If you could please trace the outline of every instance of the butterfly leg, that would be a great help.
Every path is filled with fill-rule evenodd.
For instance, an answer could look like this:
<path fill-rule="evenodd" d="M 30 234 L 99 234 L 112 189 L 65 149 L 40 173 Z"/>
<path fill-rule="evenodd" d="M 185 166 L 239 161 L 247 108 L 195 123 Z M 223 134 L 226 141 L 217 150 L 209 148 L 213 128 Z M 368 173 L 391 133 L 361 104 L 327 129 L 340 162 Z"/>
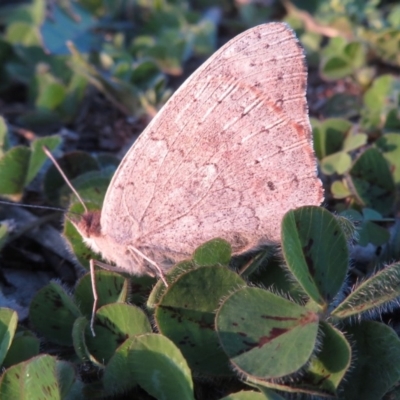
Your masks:
<path fill-rule="evenodd" d="M 90 262 L 90 267 L 91 281 L 94 300 L 93 304 L 91 320 L 90 324 L 90 328 L 93 336 L 97 336 L 95 334 L 94 328 L 95 314 L 97 309 L 98 299 L 97 289 L 96 285 L 95 276 L 95 271 L 94 267 L 96 265 L 103 269 L 115 272 L 125 272 L 127 271 L 112 266 L 97 260 L 91 259 Z M 138 255 L 144 259 L 157 269 L 159 275 L 165 286 L 168 287 L 168 283 L 162 270 L 157 264 L 146 256 L 139 250 L 132 246 L 128 246 L 129 250 L 137 257 Z"/>
<path fill-rule="evenodd" d="M 91 318 L 90 327 L 93 337 L 97 336 L 96 335 L 94 329 L 94 325 L 95 315 L 97 307 L 98 301 L 98 296 L 95 278 L 95 271 L 94 267 L 95 263 L 95 260 L 91 259 L 90 260 L 90 268 L 91 282 L 93 295 L 94 299 Z"/>
<path fill-rule="evenodd" d="M 99 261 L 98 260 L 90 259 L 90 270 L 92 290 L 94 299 L 91 318 L 90 327 L 92 334 L 95 338 L 94 323 L 95 319 L 95 315 L 97 308 L 98 300 L 98 296 L 95 277 L 95 265 L 96 265 L 101 268 L 107 270 L 114 272 L 125 272 L 127 271 L 122 271 L 112 266 Z"/>
<path fill-rule="evenodd" d="M 145 255 L 139 250 L 136 248 L 132 246 L 128 246 L 129 250 L 137 254 L 157 269 L 160 279 L 161 279 L 166 287 L 168 287 L 168 284 L 165 277 L 164 273 L 160 267 L 152 260 Z"/>

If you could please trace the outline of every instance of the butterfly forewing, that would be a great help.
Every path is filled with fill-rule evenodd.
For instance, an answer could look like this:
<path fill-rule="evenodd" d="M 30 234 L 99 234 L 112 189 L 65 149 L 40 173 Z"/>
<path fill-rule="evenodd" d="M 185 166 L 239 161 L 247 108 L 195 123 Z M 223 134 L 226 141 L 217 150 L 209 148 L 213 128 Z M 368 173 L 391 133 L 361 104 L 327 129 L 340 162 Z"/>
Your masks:
<path fill-rule="evenodd" d="M 102 232 L 111 240 L 146 250 L 149 257 L 164 253 L 177 261 L 192 253 L 196 246 L 215 237 L 222 237 L 231 242 L 237 254 L 267 243 L 279 241 L 282 215 L 290 209 L 304 205 L 320 205 L 323 199 L 322 185 L 317 175 L 306 102 L 306 71 L 303 51 L 291 29 L 281 23 L 271 23 L 253 28 L 234 38 L 212 56 L 184 83 L 152 121 L 124 158 L 108 189 L 101 215 Z"/>

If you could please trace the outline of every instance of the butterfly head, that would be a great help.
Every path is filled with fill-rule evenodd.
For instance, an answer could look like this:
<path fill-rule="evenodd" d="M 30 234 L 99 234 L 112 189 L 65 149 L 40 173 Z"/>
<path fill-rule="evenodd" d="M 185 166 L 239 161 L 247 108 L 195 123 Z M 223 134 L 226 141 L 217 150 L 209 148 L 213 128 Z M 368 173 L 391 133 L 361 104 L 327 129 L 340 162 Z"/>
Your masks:
<path fill-rule="evenodd" d="M 100 219 L 101 215 L 101 211 L 97 210 L 98 211 L 88 211 L 86 212 L 78 218 L 73 218 L 69 217 L 70 221 L 77 230 L 82 237 L 85 243 L 93 250 L 98 253 L 101 253 L 96 243 L 96 239 L 102 237 Z"/>

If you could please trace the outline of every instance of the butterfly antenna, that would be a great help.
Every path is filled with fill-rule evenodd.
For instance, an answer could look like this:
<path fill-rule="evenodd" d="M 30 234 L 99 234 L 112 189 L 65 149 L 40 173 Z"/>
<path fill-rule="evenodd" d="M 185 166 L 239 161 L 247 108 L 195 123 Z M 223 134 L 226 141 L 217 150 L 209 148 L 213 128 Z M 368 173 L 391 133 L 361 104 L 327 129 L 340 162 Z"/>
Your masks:
<path fill-rule="evenodd" d="M 3 204 L 12 206 L 28 208 L 43 209 L 55 211 L 57 211 L 65 213 L 66 211 L 65 209 L 57 207 L 48 206 L 44 206 L 27 204 L 18 204 L 14 202 L 8 201 L 0 200 L 0 204 Z"/>
<path fill-rule="evenodd" d="M 61 175 L 66 183 L 82 205 L 86 213 L 88 210 L 83 200 L 80 196 L 67 177 L 51 153 L 49 149 L 45 146 L 43 146 L 43 150 L 49 159 L 50 159 Z"/>

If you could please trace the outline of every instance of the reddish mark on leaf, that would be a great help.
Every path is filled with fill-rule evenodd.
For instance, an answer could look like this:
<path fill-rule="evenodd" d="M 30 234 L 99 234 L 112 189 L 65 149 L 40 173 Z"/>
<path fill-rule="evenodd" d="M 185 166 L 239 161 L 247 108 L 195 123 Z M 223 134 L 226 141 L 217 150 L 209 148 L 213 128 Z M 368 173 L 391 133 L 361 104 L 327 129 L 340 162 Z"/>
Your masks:
<path fill-rule="evenodd" d="M 301 318 L 299 318 L 299 325 L 305 325 L 311 323 L 319 322 L 318 315 L 312 312 L 309 312 L 301 316 Z"/>
<path fill-rule="evenodd" d="M 287 332 L 288 330 L 289 329 L 277 328 L 273 328 L 268 336 L 263 336 L 259 339 L 258 346 L 260 348 L 264 345 L 266 344 L 277 337 Z"/>
<path fill-rule="evenodd" d="M 276 338 L 281 335 L 291 331 L 293 328 L 311 323 L 318 322 L 318 315 L 312 312 L 308 312 L 299 318 L 289 317 L 277 317 L 276 320 L 295 320 L 298 322 L 295 326 L 288 328 L 282 328 L 276 327 L 272 328 L 268 336 L 262 336 L 257 342 L 253 342 L 243 341 L 243 344 L 251 348 L 259 347 L 260 348 Z M 242 334 L 238 332 L 239 336 Z M 271 319 L 275 319 L 273 316 Z"/>
<path fill-rule="evenodd" d="M 238 334 L 239 335 L 243 337 L 247 337 L 247 334 L 243 332 L 237 332 Z"/>
<path fill-rule="evenodd" d="M 256 342 L 251 343 L 249 342 L 243 341 L 243 343 L 252 348 L 258 347 L 259 348 L 263 347 L 266 344 L 277 337 L 287 332 L 288 330 L 289 329 L 277 328 L 273 328 L 268 336 L 264 336 L 260 337 L 259 341 L 255 343 Z"/>
<path fill-rule="evenodd" d="M 297 318 L 293 317 L 287 317 L 275 316 L 265 315 L 261 315 L 261 318 L 266 319 L 278 321 L 284 321 L 297 320 Z"/>
<path fill-rule="evenodd" d="M 231 324 L 234 326 L 238 326 L 238 323 L 234 322 Z"/>

